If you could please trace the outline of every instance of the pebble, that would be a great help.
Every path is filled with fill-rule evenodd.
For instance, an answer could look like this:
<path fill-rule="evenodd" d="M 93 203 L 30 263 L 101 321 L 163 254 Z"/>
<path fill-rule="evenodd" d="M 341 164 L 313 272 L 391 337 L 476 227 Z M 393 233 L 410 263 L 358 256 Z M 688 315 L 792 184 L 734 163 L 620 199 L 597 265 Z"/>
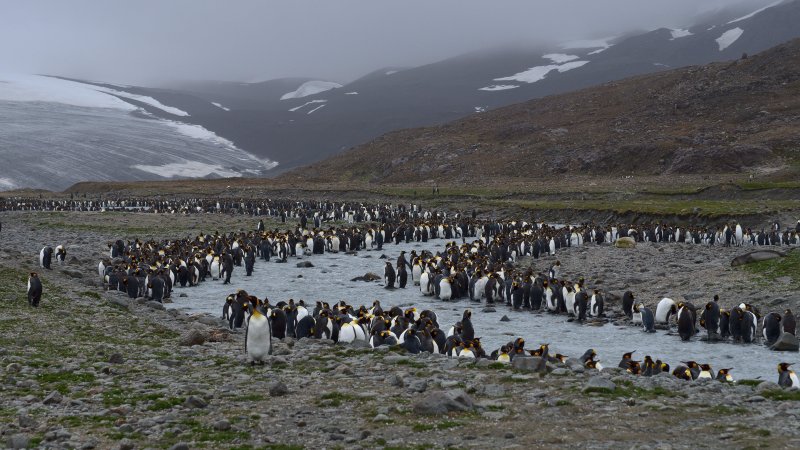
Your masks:
<path fill-rule="evenodd" d="M 24 434 L 14 434 L 7 439 L 7 444 L 8 448 L 13 449 L 24 449 L 29 447 L 30 443 L 30 439 L 28 435 Z"/>
<path fill-rule="evenodd" d="M 287 386 L 281 381 L 277 381 L 270 384 L 269 389 L 270 396 L 277 397 L 286 395 L 289 391 Z"/>
<path fill-rule="evenodd" d="M 47 405 L 54 404 L 58 404 L 62 402 L 63 398 L 62 394 L 58 391 L 53 391 L 45 397 L 42 402 L 43 404 Z"/>
<path fill-rule="evenodd" d="M 193 395 L 192 395 L 185 399 L 184 405 L 191 408 L 196 408 L 200 409 L 204 408 L 208 406 L 208 402 L 206 402 L 203 398 Z"/>

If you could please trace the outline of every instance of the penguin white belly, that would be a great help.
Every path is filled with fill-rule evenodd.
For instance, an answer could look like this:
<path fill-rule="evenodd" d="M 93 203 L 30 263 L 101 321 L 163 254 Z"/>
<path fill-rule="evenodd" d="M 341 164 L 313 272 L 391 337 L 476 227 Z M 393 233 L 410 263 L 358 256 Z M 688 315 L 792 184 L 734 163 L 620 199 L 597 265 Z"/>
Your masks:
<path fill-rule="evenodd" d="M 412 278 L 414 281 L 414 285 L 420 285 L 420 278 L 422 274 L 422 270 L 420 266 L 418 265 L 414 265 L 412 269 Z"/>
<path fill-rule="evenodd" d="M 642 322 L 642 316 L 641 312 L 633 312 L 632 317 L 632 323 L 637 324 L 641 324 Z"/>
<path fill-rule="evenodd" d="M 549 252 L 551 256 L 554 255 L 555 255 L 556 247 L 555 249 L 555 244 L 554 240 L 551 239 L 549 242 Z"/>
<path fill-rule="evenodd" d="M 473 351 L 469 349 L 466 348 L 461 350 L 458 355 L 459 358 L 468 358 L 475 359 L 476 357 Z"/>
<path fill-rule="evenodd" d="M 475 283 L 474 290 L 474 294 L 477 299 L 485 298 L 485 288 L 488 281 L 488 277 L 482 277 Z"/>
<path fill-rule="evenodd" d="M 40 252 L 39 257 L 39 261 L 40 267 L 44 268 L 44 259 L 45 251 L 43 248 Z"/>
<path fill-rule="evenodd" d="M 596 296 L 594 295 L 592 295 L 590 303 L 590 307 L 588 313 L 589 316 L 594 316 L 594 312 L 596 308 Z"/>
<path fill-rule="evenodd" d="M 575 304 L 575 293 L 573 292 L 569 292 L 565 297 L 565 303 L 567 308 L 568 314 L 574 314 Z"/>
<path fill-rule="evenodd" d="M 556 310 L 555 299 L 553 298 L 553 294 L 552 290 L 548 289 L 545 294 L 546 302 L 546 306 L 549 311 L 554 311 Z"/>
<path fill-rule="evenodd" d="M 712 379 L 712 376 L 710 372 L 708 371 L 702 370 L 698 376 L 698 379 L 703 378 Z"/>
<path fill-rule="evenodd" d="M 440 294 L 439 298 L 443 300 L 450 300 L 452 296 L 451 283 L 443 281 L 440 282 Z"/>
<path fill-rule="evenodd" d="M 657 305 L 655 317 L 655 322 L 662 324 L 667 323 L 667 315 L 669 314 L 671 307 L 676 304 L 672 299 L 668 298 L 662 298 Z"/>
<path fill-rule="evenodd" d="M 308 311 L 305 307 L 301 306 L 297 306 L 297 320 L 298 322 L 304 318 L 305 317 L 309 315 Z"/>
<path fill-rule="evenodd" d="M 446 337 L 450 337 L 451 336 L 455 333 L 455 329 L 454 327 L 450 327 L 446 335 Z"/>
<path fill-rule="evenodd" d="M 800 381 L 797 376 L 796 373 L 791 373 L 790 375 L 790 379 L 792 382 L 791 387 L 796 388 L 800 387 Z"/>
<path fill-rule="evenodd" d="M 303 248 L 302 244 L 298 243 L 295 247 L 295 253 L 297 257 L 300 257 L 302 254 L 303 256 Z"/>
<path fill-rule="evenodd" d="M 510 357 L 508 354 L 500 354 L 497 359 L 498 362 L 505 363 L 509 363 L 511 362 Z"/>
<path fill-rule="evenodd" d="M 343 343 L 353 343 L 356 339 L 356 333 L 355 329 L 353 325 L 349 323 L 343 323 L 339 331 L 338 342 Z"/>
<path fill-rule="evenodd" d="M 102 278 L 105 274 L 105 267 L 102 261 L 98 264 L 98 273 Z"/>
<path fill-rule="evenodd" d="M 210 268 L 211 274 L 213 279 L 219 279 L 220 277 L 220 266 L 219 262 L 215 260 L 211 264 Z"/>
<path fill-rule="evenodd" d="M 423 295 L 428 295 L 430 294 L 429 285 L 429 276 L 427 272 L 426 273 L 422 273 L 420 277 L 420 289 Z"/>
<path fill-rule="evenodd" d="M 247 358 L 248 362 L 260 361 L 264 361 L 271 352 L 271 331 L 269 321 L 266 316 L 259 313 L 251 315 L 248 321 L 247 332 Z"/>

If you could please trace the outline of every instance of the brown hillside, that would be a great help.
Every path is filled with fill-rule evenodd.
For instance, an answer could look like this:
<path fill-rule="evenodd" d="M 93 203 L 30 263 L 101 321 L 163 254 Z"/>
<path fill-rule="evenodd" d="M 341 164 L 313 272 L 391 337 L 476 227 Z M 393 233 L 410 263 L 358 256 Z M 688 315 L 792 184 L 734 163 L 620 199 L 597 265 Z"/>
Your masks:
<path fill-rule="evenodd" d="M 555 178 L 564 174 L 601 175 L 628 175 L 738 173 L 763 169 L 776 170 L 796 166 L 800 160 L 800 40 L 794 40 L 754 56 L 736 61 L 686 68 L 623 80 L 563 95 L 553 96 L 474 115 L 442 126 L 396 131 L 319 163 L 292 171 L 280 177 L 279 181 L 321 182 L 346 181 L 403 183 L 436 180 L 490 184 L 494 180 Z"/>

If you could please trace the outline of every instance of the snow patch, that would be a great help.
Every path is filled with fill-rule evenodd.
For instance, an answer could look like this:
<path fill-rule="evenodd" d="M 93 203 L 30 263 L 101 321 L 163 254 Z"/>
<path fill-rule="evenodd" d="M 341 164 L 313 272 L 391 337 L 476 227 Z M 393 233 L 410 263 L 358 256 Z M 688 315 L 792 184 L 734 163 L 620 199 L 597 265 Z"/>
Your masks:
<path fill-rule="evenodd" d="M 138 108 L 118 98 L 97 91 L 94 87 L 82 83 L 45 76 L 14 74 L 0 74 L 0 100 L 23 102 L 47 102 L 71 105 L 80 107 L 105 108 L 133 111 Z"/>
<path fill-rule="evenodd" d="M 190 115 L 186 112 L 177 108 L 165 105 L 152 97 L 130 93 L 99 86 L 92 86 L 92 89 L 112 95 L 129 99 L 144 103 L 165 112 L 177 116 L 186 117 Z"/>
<path fill-rule="evenodd" d="M 225 107 L 219 103 L 215 102 L 211 102 L 211 104 L 219 108 L 224 110 L 225 111 L 230 111 L 230 109 L 226 107 Z"/>
<path fill-rule="evenodd" d="M 327 105 L 323 104 L 307 112 L 307 114 L 311 114 Z"/>
<path fill-rule="evenodd" d="M 749 14 L 727 22 L 727 24 L 732 24 L 744 20 L 748 19 L 770 8 L 778 5 L 784 2 L 783 0 L 779 0 L 775 2 L 757 10 Z"/>
<path fill-rule="evenodd" d="M 724 33 L 718 38 L 716 40 L 719 46 L 719 51 L 723 51 L 731 45 L 740 38 L 744 31 L 739 27 L 729 30 Z"/>
<path fill-rule="evenodd" d="M 673 40 L 693 35 L 693 33 L 688 30 L 680 29 L 672 29 L 670 30 L 672 38 L 669 40 Z"/>
<path fill-rule="evenodd" d="M 656 63 L 658 62 L 654 63 L 653 64 L 653 65 L 659 67 L 663 67 L 667 68 L 670 67 L 669 65 L 661 63 Z"/>
<path fill-rule="evenodd" d="M 486 108 L 482 106 L 476 106 L 475 105 L 474 110 L 477 113 L 481 113 L 486 111 Z"/>
<path fill-rule="evenodd" d="M 241 177 L 242 174 L 233 170 L 227 169 L 217 164 L 210 164 L 193 161 L 189 161 L 182 163 L 173 163 L 162 165 L 133 165 L 132 168 L 167 178 L 173 178 L 177 177 L 186 178 L 200 178 L 215 175 L 226 178 L 237 177 Z"/>
<path fill-rule="evenodd" d="M 358 95 L 358 92 L 354 91 L 352 92 L 347 92 L 343 95 Z"/>
<path fill-rule="evenodd" d="M 548 54 L 543 55 L 543 58 L 551 60 L 554 63 L 559 64 L 579 59 L 579 56 L 559 53 L 554 53 Z"/>
<path fill-rule="evenodd" d="M 386 76 L 394 74 L 398 72 L 397 70 L 389 70 L 391 71 L 386 71 L 385 74 Z"/>
<path fill-rule="evenodd" d="M 285 94 L 279 99 L 282 100 L 301 98 L 334 89 L 343 87 L 342 85 L 334 82 L 322 81 L 309 81 L 304 83 L 294 91 Z"/>
<path fill-rule="evenodd" d="M 516 81 L 530 83 L 534 83 L 544 79 L 549 72 L 556 70 L 561 73 L 577 68 L 581 67 L 590 61 L 573 61 L 559 65 L 555 65 L 537 66 L 511 76 L 493 79 L 496 81 Z"/>
<path fill-rule="evenodd" d="M 488 86 L 481 88 L 479 88 L 479 90 L 486 91 L 498 91 L 512 89 L 520 87 L 517 85 L 490 85 L 492 86 Z"/>
<path fill-rule="evenodd" d="M 319 100 L 315 100 L 309 101 L 299 106 L 290 109 L 287 111 L 294 112 L 308 105 L 316 103 L 324 103 L 328 101 L 320 98 Z"/>

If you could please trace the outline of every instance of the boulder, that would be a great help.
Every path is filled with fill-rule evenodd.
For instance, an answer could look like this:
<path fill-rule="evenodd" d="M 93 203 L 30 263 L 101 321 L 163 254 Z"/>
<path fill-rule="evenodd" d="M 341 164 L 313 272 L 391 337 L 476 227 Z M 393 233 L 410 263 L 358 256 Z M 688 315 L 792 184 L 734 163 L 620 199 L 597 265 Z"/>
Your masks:
<path fill-rule="evenodd" d="M 546 372 L 546 363 L 541 357 L 525 356 L 517 356 L 512 360 L 511 365 L 513 369 L 518 370 L 532 372 Z"/>
<path fill-rule="evenodd" d="M 731 266 L 734 267 L 754 262 L 769 260 L 786 256 L 785 253 L 775 250 L 758 250 L 738 256 L 731 261 Z"/>
<path fill-rule="evenodd" d="M 369 272 L 364 275 L 365 276 L 357 277 L 350 280 L 353 281 L 359 281 L 370 282 L 383 280 L 381 276 L 374 273 Z"/>
<path fill-rule="evenodd" d="M 616 240 L 615 245 L 616 248 L 635 248 L 636 246 L 636 242 L 633 238 L 629 237 L 621 237 Z"/>
<path fill-rule="evenodd" d="M 583 389 L 583 392 L 613 392 L 617 387 L 615 383 L 609 379 L 601 376 L 595 376 L 589 379 L 589 380 Z"/>
<path fill-rule="evenodd" d="M 278 381 L 270 384 L 269 389 L 270 396 L 276 397 L 283 396 L 288 394 L 288 389 L 286 385 L 282 382 Z"/>
<path fill-rule="evenodd" d="M 164 306 L 161 302 L 157 301 L 151 300 L 145 303 L 145 306 L 151 309 L 158 310 L 165 310 Z"/>
<path fill-rule="evenodd" d="M 771 350 L 778 351 L 795 351 L 795 352 L 800 350 L 800 342 L 796 336 L 790 333 L 783 332 L 777 340 L 770 347 Z"/>
<path fill-rule="evenodd" d="M 179 345 L 184 346 L 188 346 L 201 345 L 206 342 L 209 338 L 208 334 L 196 328 L 189 331 L 180 337 Z"/>
<path fill-rule="evenodd" d="M 451 412 L 460 412 L 469 411 L 474 408 L 472 398 L 462 390 L 457 389 L 448 392 L 440 391 L 434 391 L 429 394 L 416 399 L 413 404 L 413 410 L 418 414 L 439 416 Z"/>
<path fill-rule="evenodd" d="M 302 261 L 304 262 L 298 262 L 296 265 L 297 268 L 311 268 L 315 266 L 310 262 L 308 261 Z"/>

